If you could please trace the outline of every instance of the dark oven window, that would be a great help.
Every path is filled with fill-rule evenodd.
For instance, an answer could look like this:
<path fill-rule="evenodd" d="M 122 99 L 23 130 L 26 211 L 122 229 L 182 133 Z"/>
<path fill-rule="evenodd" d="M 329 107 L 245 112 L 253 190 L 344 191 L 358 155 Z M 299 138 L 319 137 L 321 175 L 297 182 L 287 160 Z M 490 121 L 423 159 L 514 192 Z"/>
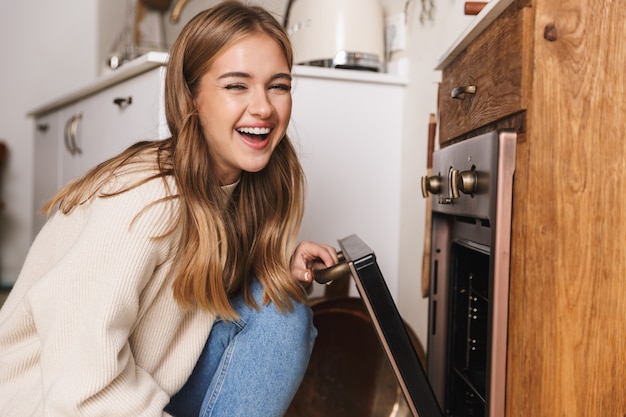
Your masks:
<path fill-rule="evenodd" d="M 489 254 L 454 242 L 452 248 L 452 262 L 450 294 L 451 305 L 450 316 L 449 353 L 450 378 L 448 379 L 447 396 L 448 416 L 485 416 L 487 354 L 489 294 Z"/>

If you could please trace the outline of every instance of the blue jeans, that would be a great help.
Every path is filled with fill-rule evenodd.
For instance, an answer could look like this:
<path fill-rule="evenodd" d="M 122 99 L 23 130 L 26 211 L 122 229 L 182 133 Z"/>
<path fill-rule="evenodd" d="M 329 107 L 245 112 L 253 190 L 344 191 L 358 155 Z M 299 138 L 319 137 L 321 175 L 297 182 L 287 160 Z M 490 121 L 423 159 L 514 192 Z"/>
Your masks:
<path fill-rule="evenodd" d="M 262 285 L 255 279 L 252 285 L 253 296 L 260 309 L 256 310 L 246 304 L 240 295 L 230 302 L 239 316 L 238 321 L 216 321 L 194 370 L 183 388 L 172 398 L 165 411 L 176 417 L 248 417 L 253 416 L 280 417 L 284 415 L 304 376 L 317 332 L 313 324 L 312 311 L 308 306 L 294 302 L 294 310 L 281 314 L 273 304 L 262 305 Z"/>

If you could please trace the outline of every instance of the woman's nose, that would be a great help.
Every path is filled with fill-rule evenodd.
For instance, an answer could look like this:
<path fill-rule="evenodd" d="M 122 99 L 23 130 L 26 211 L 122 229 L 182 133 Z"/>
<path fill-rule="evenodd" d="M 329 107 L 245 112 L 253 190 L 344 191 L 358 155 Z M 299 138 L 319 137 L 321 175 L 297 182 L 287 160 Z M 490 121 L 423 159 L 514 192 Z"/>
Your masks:
<path fill-rule="evenodd" d="M 272 105 L 269 99 L 267 92 L 264 90 L 260 91 L 256 91 L 252 94 L 251 101 L 248 107 L 248 111 L 252 114 L 256 116 L 261 118 L 265 118 L 269 117 L 272 113 Z"/>

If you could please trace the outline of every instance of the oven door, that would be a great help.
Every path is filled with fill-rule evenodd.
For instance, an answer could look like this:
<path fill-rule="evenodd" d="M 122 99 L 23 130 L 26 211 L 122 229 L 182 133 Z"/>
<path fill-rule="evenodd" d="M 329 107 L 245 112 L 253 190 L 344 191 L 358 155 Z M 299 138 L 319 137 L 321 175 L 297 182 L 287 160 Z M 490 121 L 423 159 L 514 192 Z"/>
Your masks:
<path fill-rule="evenodd" d="M 503 416 L 505 409 L 506 359 L 508 308 L 508 292 L 510 269 L 510 244 L 513 182 L 517 135 L 509 130 L 490 132 L 443 148 L 433 154 L 433 175 L 440 186 L 431 196 L 432 218 L 429 301 L 428 372 L 435 393 L 446 414 L 450 416 Z"/>
<path fill-rule="evenodd" d="M 435 396 L 429 380 L 412 343 L 401 316 L 389 291 L 376 259 L 374 252 L 356 235 L 352 235 L 338 242 L 349 266 L 357 288 L 372 320 L 377 334 L 391 365 L 411 411 L 414 417 L 443 417 L 443 413 Z"/>

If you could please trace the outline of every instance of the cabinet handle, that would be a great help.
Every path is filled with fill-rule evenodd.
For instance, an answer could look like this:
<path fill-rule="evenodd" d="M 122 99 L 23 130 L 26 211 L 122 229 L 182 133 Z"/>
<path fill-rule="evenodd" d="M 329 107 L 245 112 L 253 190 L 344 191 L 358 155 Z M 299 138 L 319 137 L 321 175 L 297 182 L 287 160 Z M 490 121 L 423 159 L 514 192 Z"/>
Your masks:
<path fill-rule="evenodd" d="M 465 95 L 468 94 L 475 94 L 476 92 L 476 86 L 471 85 L 469 86 L 457 87 L 452 90 L 451 95 L 452 98 L 461 100 L 465 99 Z"/>
<path fill-rule="evenodd" d="M 124 108 L 132 104 L 132 96 L 129 96 L 125 98 L 115 98 L 113 101 L 113 103 L 121 108 Z"/>
<path fill-rule="evenodd" d="M 170 18 L 171 22 L 175 24 L 179 22 L 181 13 L 187 2 L 186 0 L 177 0 L 172 10 Z"/>
<path fill-rule="evenodd" d="M 70 136 L 70 128 L 72 121 L 75 118 L 73 117 L 66 122 L 64 129 L 64 143 L 67 151 L 71 154 L 73 154 L 73 152 L 69 136 Z"/>
<path fill-rule="evenodd" d="M 76 141 L 77 130 L 79 121 L 82 117 L 82 113 L 78 113 L 80 114 L 73 115 L 68 121 L 65 126 L 64 135 L 64 141 L 66 148 L 70 154 L 81 154 L 82 150 L 77 146 Z"/>

